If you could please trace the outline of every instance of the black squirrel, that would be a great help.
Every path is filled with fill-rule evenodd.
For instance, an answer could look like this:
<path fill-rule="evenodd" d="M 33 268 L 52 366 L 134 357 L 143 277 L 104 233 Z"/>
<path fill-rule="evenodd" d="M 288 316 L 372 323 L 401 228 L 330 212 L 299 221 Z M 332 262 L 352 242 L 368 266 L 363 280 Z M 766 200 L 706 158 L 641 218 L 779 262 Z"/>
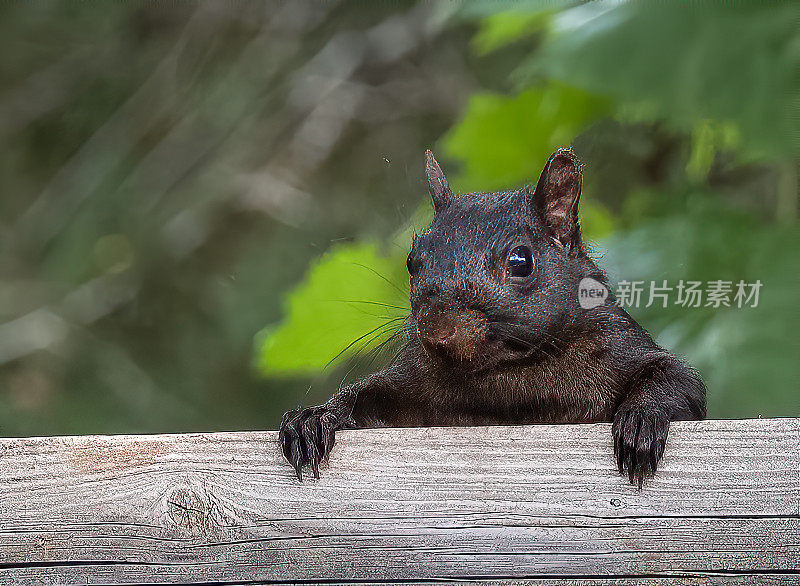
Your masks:
<path fill-rule="evenodd" d="M 278 438 L 285 456 L 301 481 L 304 465 L 318 478 L 320 462 L 329 456 L 338 429 L 392 426 L 437 426 L 554 423 L 612 422 L 613 446 L 619 471 L 641 487 L 645 477 L 653 474 L 664 451 L 670 420 L 702 420 L 706 411 L 706 388 L 698 374 L 680 360 L 655 344 L 649 334 L 616 302 L 605 275 L 587 255 L 579 226 L 578 205 L 582 185 L 581 165 L 571 151 L 562 149 L 550 157 L 534 189 L 454 195 L 431 151 L 426 154 L 427 177 L 435 213 L 429 230 L 415 237 L 408 258 L 411 309 L 403 348 L 390 366 L 338 391 L 323 405 L 289 411 L 283 417 Z M 579 301 L 579 283 L 586 278 L 594 279 L 609 291 L 603 303 L 587 310 Z"/>

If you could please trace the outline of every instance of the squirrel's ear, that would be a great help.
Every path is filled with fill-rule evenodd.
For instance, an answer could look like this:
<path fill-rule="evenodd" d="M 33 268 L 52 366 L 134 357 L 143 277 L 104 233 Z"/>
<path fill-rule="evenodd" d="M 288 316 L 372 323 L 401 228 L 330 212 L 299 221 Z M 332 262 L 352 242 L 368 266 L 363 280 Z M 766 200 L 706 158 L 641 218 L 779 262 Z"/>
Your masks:
<path fill-rule="evenodd" d="M 578 204 L 581 191 L 582 179 L 580 163 L 570 149 L 561 149 L 550 157 L 543 170 L 536 186 L 533 198 L 533 207 L 540 215 L 556 239 L 564 245 L 571 248 L 580 243 L 580 229 L 578 217 Z"/>
<path fill-rule="evenodd" d="M 426 150 L 426 173 L 431 197 L 433 201 L 435 211 L 437 212 L 446 207 L 452 201 L 453 196 L 446 178 L 431 150 Z"/>

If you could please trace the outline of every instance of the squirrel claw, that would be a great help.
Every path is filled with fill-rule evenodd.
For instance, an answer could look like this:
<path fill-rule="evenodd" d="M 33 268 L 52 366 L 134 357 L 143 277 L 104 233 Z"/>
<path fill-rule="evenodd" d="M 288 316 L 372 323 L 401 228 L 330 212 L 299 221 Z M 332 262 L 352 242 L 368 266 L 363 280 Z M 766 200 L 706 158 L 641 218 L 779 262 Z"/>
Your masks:
<path fill-rule="evenodd" d="M 653 475 L 663 454 L 669 427 L 669 419 L 661 413 L 629 407 L 622 407 L 615 416 L 612 427 L 612 432 L 614 440 L 614 450 L 618 469 L 621 474 L 627 474 L 630 483 L 636 485 L 641 489 L 645 478 Z"/>
<path fill-rule="evenodd" d="M 309 407 L 286 412 L 282 418 L 279 435 L 279 441 L 284 456 L 295 470 L 298 480 L 302 482 L 303 476 L 302 470 L 306 466 L 310 466 L 314 478 L 319 478 L 319 464 L 327 459 L 333 447 L 335 439 L 335 432 L 339 427 L 339 417 L 325 406 Z"/>

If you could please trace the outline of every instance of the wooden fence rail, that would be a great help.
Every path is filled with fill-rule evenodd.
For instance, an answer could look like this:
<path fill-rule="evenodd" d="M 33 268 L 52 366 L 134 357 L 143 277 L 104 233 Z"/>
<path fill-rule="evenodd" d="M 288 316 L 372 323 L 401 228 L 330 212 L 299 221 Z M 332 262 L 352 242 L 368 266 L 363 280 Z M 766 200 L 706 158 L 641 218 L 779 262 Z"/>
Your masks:
<path fill-rule="evenodd" d="M 800 419 L 681 422 L 673 425 L 661 471 L 640 491 L 623 480 L 614 470 L 609 425 L 534 426 L 363 430 L 342 432 L 322 478 L 299 483 L 278 452 L 275 431 L 172 435 L 21 438 L 0 440 L 0 583 L 230 583 L 325 581 L 332 583 L 407 581 L 523 579 L 541 583 L 558 576 L 584 582 L 641 583 L 799 583 L 800 575 Z"/>

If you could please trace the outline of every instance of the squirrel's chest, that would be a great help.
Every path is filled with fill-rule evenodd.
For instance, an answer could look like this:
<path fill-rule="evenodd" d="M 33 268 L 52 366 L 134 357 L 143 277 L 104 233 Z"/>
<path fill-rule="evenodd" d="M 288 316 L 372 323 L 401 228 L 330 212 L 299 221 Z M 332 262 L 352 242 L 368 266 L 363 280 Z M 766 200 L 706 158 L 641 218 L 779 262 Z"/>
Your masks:
<path fill-rule="evenodd" d="M 620 375 L 604 360 L 603 351 L 588 351 L 583 347 L 580 352 L 567 352 L 532 365 L 516 367 L 490 373 L 457 383 L 461 387 L 452 389 L 455 396 L 453 417 L 463 424 L 567 423 L 610 421 L 621 393 Z"/>

